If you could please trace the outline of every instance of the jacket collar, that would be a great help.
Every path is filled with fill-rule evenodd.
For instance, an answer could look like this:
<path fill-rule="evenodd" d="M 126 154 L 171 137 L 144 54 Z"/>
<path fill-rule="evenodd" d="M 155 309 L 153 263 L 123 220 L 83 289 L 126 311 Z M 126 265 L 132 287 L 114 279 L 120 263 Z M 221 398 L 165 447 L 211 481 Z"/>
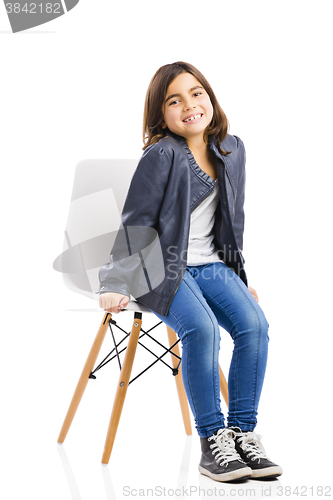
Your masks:
<path fill-rule="evenodd" d="M 221 155 L 217 148 L 216 143 L 216 138 L 210 138 L 209 142 L 209 146 L 216 156 L 223 161 L 224 161 L 225 157 Z M 189 152 L 191 150 L 190 149 L 185 138 L 174 133 L 169 130 L 168 131 L 170 136 L 174 138 L 177 142 L 188 148 Z"/>

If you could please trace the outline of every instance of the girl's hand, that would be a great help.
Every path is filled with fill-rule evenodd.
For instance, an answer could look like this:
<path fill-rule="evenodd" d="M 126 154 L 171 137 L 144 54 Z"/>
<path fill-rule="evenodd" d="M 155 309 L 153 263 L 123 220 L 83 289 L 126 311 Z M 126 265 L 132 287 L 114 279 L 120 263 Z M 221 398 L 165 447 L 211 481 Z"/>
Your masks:
<path fill-rule="evenodd" d="M 103 309 L 107 312 L 116 314 L 120 312 L 123 308 L 127 306 L 129 299 L 127 296 L 117 293 L 104 293 L 99 296 L 99 307 Z"/>
<path fill-rule="evenodd" d="M 255 289 L 249 286 L 248 288 L 255 299 L 259 304 L 259 301 L 257 293 Z"/>

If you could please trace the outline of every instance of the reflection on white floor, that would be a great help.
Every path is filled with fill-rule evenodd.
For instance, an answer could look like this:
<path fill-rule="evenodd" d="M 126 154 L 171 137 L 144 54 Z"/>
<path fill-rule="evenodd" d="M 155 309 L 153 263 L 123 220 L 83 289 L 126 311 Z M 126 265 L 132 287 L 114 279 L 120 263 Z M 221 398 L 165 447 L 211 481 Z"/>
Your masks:
<path fill-rule="evenodd" d="M 186 497 L 202 499 L 212 497 L 234 496 L 257 497 L 272 497 L 277 496 L 282 489 L 281 481 L 277 479 L 270 481 L 263 481 L 249 480 L 242 483 L 219 483 L 214 481 L 207 477 L 197 473 L 197 480 L 195 484 L 189 480 L 192 443 L 193 437 L 189 436 L 184 439 L 184 445 L 182 458 L 179 469 L 178 480 L 174 487 L 160 485 L 141 487 L 137 487 L 123 486 L 121 494 L 117 496 L 111 477 L 110 466 L 105 466 L 101 465 L 101 472 L 105 493 L 106 500 L 118 500 L 125 497 L 146 497 L 154 498 L 158 497 L 177 498 L 182 498 Z M 70 494 L 71 500 L 85 500 L 84 492 L 81 494 L 76 478 L 65 450 L 65 445 L 58 445 L 58 451 L 64 471 Z"/>

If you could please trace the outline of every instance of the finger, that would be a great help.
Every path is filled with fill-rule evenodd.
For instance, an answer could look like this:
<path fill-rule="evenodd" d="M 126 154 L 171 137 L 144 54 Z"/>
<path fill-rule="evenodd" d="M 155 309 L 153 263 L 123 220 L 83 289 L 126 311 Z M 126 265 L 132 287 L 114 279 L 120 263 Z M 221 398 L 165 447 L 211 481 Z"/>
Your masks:
<path fill-rule="evenodd" d="M 123 298 L 118 305 L 118 309 L 121 310 L 125 308 L 128 304 L 129 300 L 127 298 Z"/>

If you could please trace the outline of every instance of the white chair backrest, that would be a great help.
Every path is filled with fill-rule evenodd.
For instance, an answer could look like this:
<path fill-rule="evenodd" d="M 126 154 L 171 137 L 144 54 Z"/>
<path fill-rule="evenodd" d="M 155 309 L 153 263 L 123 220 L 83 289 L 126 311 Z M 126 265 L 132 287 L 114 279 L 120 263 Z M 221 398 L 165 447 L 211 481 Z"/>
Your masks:
<path fill-rule="evenodd" d="M 69 213 L 66 227 L 63 253 L 54 261 L 54 268 L 62 272 L 64 281 L 67 287 L 74 291 L 95 299 L 99 297 L 95 294 L 99 288 L 99 282 L 98 273 L 101 265 L 109 261 L 110 251 L 121 222 L 121 214 L 131 180 L 139 160 L 119 159 L 92 159 L 81 161 L 76 167 Z"/>

